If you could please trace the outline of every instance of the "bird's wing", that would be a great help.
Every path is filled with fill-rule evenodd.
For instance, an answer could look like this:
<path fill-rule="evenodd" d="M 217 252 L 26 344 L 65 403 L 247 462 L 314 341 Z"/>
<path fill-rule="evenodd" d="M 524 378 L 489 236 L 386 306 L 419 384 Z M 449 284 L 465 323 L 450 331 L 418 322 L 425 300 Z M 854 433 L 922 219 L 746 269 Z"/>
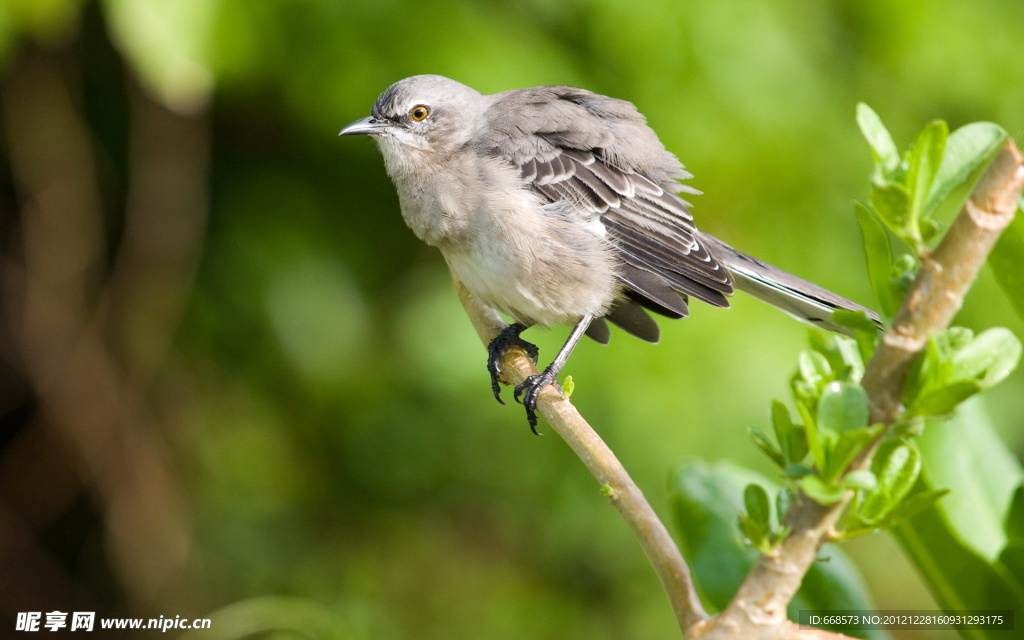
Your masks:
<path fill-rule="evenodd" d="M 485 119 L 487 125 L 478 143 L 484 151 L 516 165 L 525 184 L 555 206 L 552 211 L 580 217 L 584 221 L 600 220 L 622 263 L 619 275 L 628 295 L 621 309 L 609 313 L 608 319 L 644 339 L 658 337 L 628 309 L 631 302 L 671 317 L 687 316 L 687 295 L 719 307 L 729 306 L 725 296 L 733 292 L 730 277 L 708 250 L 697 233 L 687 204 L 677 192 L 698 193 L 676 181 L 689 176 L 674 156 L 667 151 L 631 103 L 568 87 L 540 87 L 498 94 Z"/>

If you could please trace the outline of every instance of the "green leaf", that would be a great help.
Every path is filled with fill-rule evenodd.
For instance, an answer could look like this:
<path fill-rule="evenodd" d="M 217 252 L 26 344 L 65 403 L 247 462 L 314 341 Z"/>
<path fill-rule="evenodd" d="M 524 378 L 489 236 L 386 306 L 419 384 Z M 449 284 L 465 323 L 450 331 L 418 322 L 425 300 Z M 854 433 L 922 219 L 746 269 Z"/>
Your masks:
<path fill-rule="evenodd" d="M 1019 341 L 1009 330 L 1002 328 L 989 329 L 976 337 L 966 328 L 953 327 L 930 338 L 926 348 L 909 373 L 904 391 L 905 403 L 911 416 L 943 415 L 952 411 L 967 398 L 1002 381 L 1019 363 L 1022 349 Z"/>
<path fill-rule="evenodd" d="M 768 553 L 771 549 L 770 531 L 761 527 L 746 514 L 740 513 L 737 517 L 737 523 L 740 531 L 748 543 L 754 548 L 758 550 L 762 553 Z"/>
<path fill-rule="evenodd" d="M 1013 333 L 1005 328 L 998 327 L 986 330 L 955 352 L 953 358 L 953 378 L 957 380 L 971 380 L 977 382 L 981 389 L 988 389 L 1005 379 L 1016 367 L 1020 361 L 1022 349 L 1021 343 Z"/>
<path fill-rule="evenodd" d="M 863 376 L 864 370 L 864 363 L 870 360 L 882 335 L 877 325 L 862 311 L 854 311 L 839 309 L 832 313 L 832 319 L 838 324 L 852 330 L 853 334 L 852 342 L 857 354 L 857 365 L 850 364 L 850 374 L 843 379 L 859 382 Z"/>
<path fill-rule="evenodd" d="M 884 226 L 868 207 L 855 201 L 856 218 L 861 231 L 870 284 L 881 309 L 882 316 L 887 319 L 891 319 L 899 308 L 900 300 L 894 293 L 890 285 L 890 277 L 893 267 L 893 256 L 889 236 Z"/>
<path fill-rule="evenodd" d="M 903 391 L 904 403 L 908 408 L 908 414 L 916 415 L 915 407 L 926 394 L 933 392 L 951 381 L 952 361 L 952 348 L 950 344 L 952 335 L 949 329 L 930 337 L 924 349 L 917 357 L 906 378 Z"/>
<path fill-rule="evenodd" d="M 905 414 L 899 421 L 892 425 L 890 433 L 894 438 L 909 439 L 920 436 L 924 431 L 926 424 L 925 417 L 919 416 L 907 417 Z"/>
<path fill-rule="evenodd" d="M 818 397 L 818 387 L 808 383 L 801 379 L 797 378 L 792 383 L 792 390 L 795 398 L 801 405 L 809 407 L 816 406 Z"/>
<path fill-rule="evenodd" d="M 842 368 L 836 367 L 840 372 L 841 379 L 850 382 L 859 383 L 863 377 L 865 369 L 865 361 L 856 339 L 832 334 L 832 337 L 836 346 L 836 351 L 842 363 Z M 837 313 L 859 332 L 869 333 L 873 336 L 878 336 L 878 329 L 865 313 L 860 311 L 839 310 Z"/>
<path fill-rule="evenodd" d="M 952 354 L 968 345 L 975 337 L 974 331 L 966 327 L 956 326 L 951 326 L 944 331 L 941 335 L 944 342 L 939 343 L 944 345 L 945 352 Z"/>
<path fill-rule="evenodd" d="M 976 122 L 964 126 L 951 133 L 946 142 L 941 164 L 932 184 L 924 206 L 924 212 L 933 212 L 959 187 L 972 182 L 991 161 L 1008 136 L 1007 132 L 997 125 L 987 122 Z"/>
<path fill-rule="evenodd" d="M 768 478 L 726 462 L 711 465 L 701 461 L 694 461 L 683 466 L 670 481 L 672 510 L 683 553 L 691 567 L 702 599 L 711 609 L 720 611 L 727 605 L 759 556 L 758 552 L 745 543 L 735 524 L 737 514 L 744 508 L 743 498 L 745 486 L 755 482 L 771 492 L 779 490 Z M 820 553 L 831 558 L 830 562 L 816 562 L 809 570 L 788 609 L 789 618 L 795 620 L 799 610 L 873 609 L 872 602 L 857 570 L 840 549 L 827 544 Z M 877 639 L 886 637 L 882 632 L 869 632 L 866 637 Z"/>
<path fill-rule="evenodd" d="M 841 533 L 840 539 L 846 539 L 881 530 L 888 530 L 908 521 L 915 516 L 933 506 L 936 502 L 949 493 L 949 490 L 922 490 L 912 494 L 898 504 L 888 513 L 877 521 L 867 522 L 859 511 L 851 514 L 844 524 L 844 529 Z"/>
<path fill-rule="evenodd" d="M 776 511 L 779 521 L 782 522 L 788 512 L 790 507 L 796 497 L 796 493 L 791 487 L 783 487 L 776 493 Z"/>
<path fill-rule="evenodd" d="M 760 430 L 752 426 L 747 429 L 749 436 L 756 446 L 774 463 L 781 469 L 785 469 L 786 461 L 782 451 Z"/>
<path fill-rule="evenodd" d="M 744 490 L 744 503 L 748 516 L 766 530 L 770 530 L 771 526 L 771 507 L 767 492 L 762 485 L 755 483 L 749 483 Z"/>
<path fill-rule="evenodd" d="M 1008 514 L 1013 494 L 1024 481 L 1024 469 L 995 433 L 981 403 L 976 400 L 962 406 L 955 419 L 946 423 L 930 424 L 918 442 L 930 488 L 953 488 L 949 497 L 941 502 L 940 509 L 966 545 L 983 557 L 995 559 L 1008 540 L 1003 525 Z"/>
<path fill-rule="evenodd" d="M 900 165 L 900 154 L 890 134 L 875 111 L 864 103 L 858 103 L 856 110 L 856 119 L 860 129 L 870 147 L 875 161 L 886 175 L 890 175 L 896 172 Z"/>
<path fill-rule="evenodd" d="M 895 295 L 901 303 L 909 291 L 916 277 L 919 267 L 919 263 L 915 257 L 909 254 L 903 254 L 895 259 L 890 277 L 890 287 Z"/>
<path fill-rule="evenodd" d="M 816 423 L 816 419 L 809 407 L 805 402 L 798 401 L 796 405 L 797 410 L 800 416 L 803 421 L 807 444 L 813 461 L 818 464 L 823 463 L 826 459 L 825 447 L 822 435 L 819 431 Z"/>
<path fill-rule="evenodd" d="M 922 394 L 915 399 L 912 405 L 908 406 L 908 413 L 915 416 L 943 416 L 952 412 L 965 400 L 982 390 L 981 386 L 975 381 L 954 381 Z"/>
<path fill-rule="evenodd" d="M 856 489 L 866 491 L 874 490 L 878 483 L 874 473 L 866 469 L 859 469 L 848 474 L 843 478 L 842 487 L 849 489 Z"/>
<path fill-rule="evenodd" d="M 833 375 L 832 370 L 825 356 L 816 351 L 805 350 L 800 353 L 798 361 L 799 372 L 802 379 L 809 384 L 815 387 L 819 387 L 826 382 L 833 379 Z"/>
<path fill-rule="evenodd" d="M 919 221 L 920 233 L 923 241 L 927 243 L 939 235 L 945 230 L 946 226 L 943 222 L 930 218 L 926 218 Z"/>
<path fill-rule="evenodd" d="M 749 483 L 744 490 L 744 502 L 746 509 L 746 514 L 741 513 L 738 518 L 741 530 L 752 545 L 763 553 L 770 552 L 773 542 L 772 538 L 771 507 L 767 493 L 761 485 L 756 483 Z"/>
<path fill-rule="evenodd" d="M 911 203 L 907 224 L 908 237 L 912 239 L 914 248 L 921 252 L 919 244 L 921 240 L 919 221 L 932 213 L 925 206 L 941 164 L 948 135 L 948 127 L 945 122 L 937 120 L 932 122 L 922 130 L 909 154 L 906 181 Z"/>
<path fill-rule="evenodd" d="M 996 280 L 1016 311 L 1018 316 L 1024 319 L 1024 208 L 1018 208 L 1017 214 L 1009 226 L 1004 230 L 988 258 L 988 262 L 991 267 Z"/>
<path fill-rule="evenodd" d="M 899 504 L 909 492 L 916 482 L 921 468 L 920 456 L 917 450 L 904 443 L 897 441 L 890 441 L 883 444 L 876 454 L 872 463 L 872 469 L 877 480 L 876 488 L 866 495 L 858 510 L 858 514 L 865 522 L 876 523 Z"/>
<path fill-rule="evenodd" d="M 1004 529 L 1008 538 L 1008 544 L 1017 544 L 1024 543 L 1024 483 L 1017 489 L 1013 496 L 1006 520 Z M 1024 571 L 1019 574 L 1024 576 Z"/>
<path fill-rule="evenodd" d="M 832 373 L 831 378 L 843 381 L 859 382 L 864 373 L 864 361 L 857 343 L 854 338 L 832 333 L 809 331 L 808 336 L 812 349 L 826 358 Z M 869 331 L 873 336 L 878 334 L 877 328 L 863 311 L 838 310 L 831 316 L 844 326 L 848 326 L 858 331 Z"/>
<path fill-rule="evenodd" d="M 907 228 L 911 203 L 910 193 L 902 183 L 885 180 L 873 179 L 869 198 L 869 202 L 874 212 L 883 223 L 898 236 L 904 239 L 908 237 Z"/>
<path fill-rule="evenodd" d="M 825 387 L 820 398 L 817 413 L 817 426 L 822 437 L 835 436 L 863 427 L 867 424 L 868 416 L 868 407 L 866 391 L 858 384 L 848 382 L 832 381 Z"/>
<path fill-rule="evenodd" d="M 887 528 L 894 526 L 909 519 L 933 505 L 949 493 L 949 489 L 935 489 L 912 494 L 901 502 L 884 517 L 880 525 Z"/>
<path fill-rule="evenodd" d="M 827 482 L 834 483 L 847 469 L 849 465 L 878 435 L 885 428 L 881 423 L 870 427 L 864 427 L 845 432 L 838 439 L 831 442 L 828 451 L 827 462 L 821 466 L 823 479 Z"/>
<path fill-rule="evenodd" d="M 790 464 L 785 468 L 784 473 L 788 478 L 800 478 L 815 473 L 812 468 L 802 464 Z"/>
<path fill-rule="evenodd" d="M 1005 525 L 1008 541 L 999 557 L 999 563 L 1007 567 L 1013 576 L 1024 576 L 1024 485 L 1015 492 Z"/>
<path fill-rule="evenodd" d="M 832 319 L 842 326 L 858 331 L 867 332 L 873 334 L 877 334 L 879 330 L 874 321 L 863 311 L 857 311 L 845 309 L 837 309 L 831 314 Z M 858 359 L 863 363 L 865 359 L 862 357 Z"/>
<path fill-rule="evenodd" d="M 787 463 L 799 463 L 808 453 L 807 435 L 804 427 L 793 423 L 788 410 L 782 402 L 775 400 L 772 404 L 771 413 L 773 428 L 783 456 Z"/>
<path fill-rule="evenodd" d="M 561 385 L 563 394 L 566 398 L 571 398 L 572 395 L 575 389 L 575 383 L 573 377 L 570 375 L 565 378 Z"/>
<path fill-rule="evenodd" d="M 896 441 L 892 441 L 881 446 L 873 464 L 874 473 L 879 480 L 879 486 L 889 493 L 894 500 L 898 501 L 903 499 L 909 492 L 916 482 L 921 468 L 920 455 L 916 449 L 904 443 Z"/>
<path fill-rule="evenodd" d="M 820 504 L 825 505 L 829 505 L 834 504 L 840 501 L 847 490 L 843 487 L 825 482 L 821 477 L 814 475 L 808 475 L 801 479 L 799 483 L 800 487 L 807 495 Z"/>

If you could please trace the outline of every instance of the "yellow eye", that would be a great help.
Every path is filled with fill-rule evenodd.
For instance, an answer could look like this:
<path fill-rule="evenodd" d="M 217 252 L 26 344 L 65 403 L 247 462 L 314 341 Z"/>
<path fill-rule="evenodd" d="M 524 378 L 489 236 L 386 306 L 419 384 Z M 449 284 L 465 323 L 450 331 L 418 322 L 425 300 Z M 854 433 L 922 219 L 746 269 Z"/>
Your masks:
<path fill-rule="evenodd" d="M 415 121 L 421 121 L 428 117 L 430 112 L 427 106 L 423 105 L 417 105 L 412 108 L 409 112 L 409 116 Z"/>

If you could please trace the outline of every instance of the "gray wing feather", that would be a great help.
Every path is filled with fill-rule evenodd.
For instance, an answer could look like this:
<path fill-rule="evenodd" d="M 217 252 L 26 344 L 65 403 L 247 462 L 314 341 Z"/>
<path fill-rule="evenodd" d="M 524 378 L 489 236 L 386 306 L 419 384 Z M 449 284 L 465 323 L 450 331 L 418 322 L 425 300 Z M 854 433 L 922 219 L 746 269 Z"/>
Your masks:
<path fill-rule="evenodd" d="M 586 335 L 600 344 L 605 345 L 609 343 L 611 334 L 610 330 L 604 318 L 594 318 L 585 331 Z"/>
<path fill-rule="evenodd" d="M 619 277 L 627 287 L 626 295 L 645 308 L 670 318 L 676 319 L 688 316 L 688 301 L 686 296 L 678 293 L 669 285 L 665 279 L 648 270 L 636 267 L 630 264 L 625 264 Z"/>
<path fill-rule="evenodd" d="M 699 239 L 687 204 L 677 192 L 699 193 L 676 180 L 689 177 L 677 159 L 663 146 L 631 103 L 568 87 L 540 87 L 499 94 L 487 113 L 486 133 L 479 142 L 482 150 L 517 165 L 524 182 L 551 203 L 567 203 L 572 206 L 559 208 L 588 221 L 597 218 L 604 224 L 610 244 L 615 248 L 621 262 L 619 277 L 627 296 L 606 315 L 610 321 L 642 339 L 657 341 L 657 324 L 640 320 L 644 308 L 676 318 L 688 315 L 687 295 L 720 307 L 729 306 L 725 297 L 733 291 L 730 277 Z"/>
<path fill-rule="evenodd" d="M 617 301 L 610 310 L 606 317 L 612 323 L 633 335 L 651 343 L 658 343 L 660 336 L 660 330 L 655 320 L 648 315 L 640 305 L 632 300 L 625 298 Z"/>

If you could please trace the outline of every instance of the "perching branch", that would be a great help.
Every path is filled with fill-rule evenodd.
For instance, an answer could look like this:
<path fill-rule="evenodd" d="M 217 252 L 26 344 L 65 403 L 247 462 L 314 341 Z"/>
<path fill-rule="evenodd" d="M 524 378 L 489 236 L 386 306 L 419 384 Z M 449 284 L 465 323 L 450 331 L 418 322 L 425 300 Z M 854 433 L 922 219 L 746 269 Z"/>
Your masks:
<path fill-rule="evenodd" d="M 1011 140 L 1000 151 L 972 193 L 940 244 L 930 256 L 925 256 L 919 273 L 894 321 L 867 366 L 862 383 L 869 396 L 872 423 L 894 424 L 900 417 L 903 384 L 914 358 L 925 346 L 930 335 L 945 329 L 959 309 L 966 294 L 1002 230 L 1013 220 L 1024 179 L 1021 154 Z M 786 608 L 816 556 L 821 545 L 831 537 L 837 522 L 852 496 L 852 492 L 834 506 L 822 506 L 801 493 L 790 509 L 785 522 L 793 531 L 772 553 L 761 557 L 725 611 L 709 621 L 704 630 L 693 637 L 703 640 L 792 638 L 794 625 L 786 620 Z M 875 448 L 871 446 L 850 468 L 865 468 L 870 464 Z"/>
<path fill-rule="evenodd" d="M 575 452 L 601 485 L 602 491 L 621 513 L 635 534 L 663 583 L 683 632 L 708 618 L 699 600 L 687 565 L 668 531 L 614 454 L 569 401 L 551 386 L 541 392 L 538 402 L 538 412 Z M 506 324 L 495 311 L 483 305 L 453 276 L 457 293 L 477 332 L 486 346 Z M 528 357 L 518 347 L 509 350 L 500 363 L 501 373 L 507 383 L 515 385 L 538 372 Z"/>

